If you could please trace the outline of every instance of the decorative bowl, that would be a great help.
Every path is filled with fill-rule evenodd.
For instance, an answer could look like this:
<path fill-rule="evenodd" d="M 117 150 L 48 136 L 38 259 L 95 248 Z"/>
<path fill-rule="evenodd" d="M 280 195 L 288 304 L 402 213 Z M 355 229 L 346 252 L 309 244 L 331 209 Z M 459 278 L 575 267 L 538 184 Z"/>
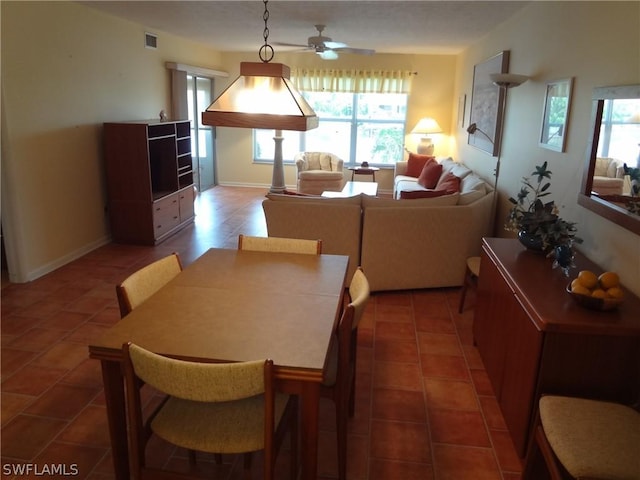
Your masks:
<path fill-rule="evenodd" d="M 599 298 L 572 292 L 571 289 L 571 284 L 567 284 L 566 290 L 579 305 L 592 310 L 607 311 L 617 308 L 623 301 L 623 299 L 611 298 Z"/>

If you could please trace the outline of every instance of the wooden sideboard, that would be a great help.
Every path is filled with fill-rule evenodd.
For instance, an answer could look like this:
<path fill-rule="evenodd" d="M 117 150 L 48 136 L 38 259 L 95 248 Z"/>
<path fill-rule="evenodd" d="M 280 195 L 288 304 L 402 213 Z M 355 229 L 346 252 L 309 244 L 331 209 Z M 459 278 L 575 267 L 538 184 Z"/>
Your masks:
<path fill-rule="evenodd" d="M 558 269 L 552 269 L 552 261 L 543 254 L 527 250 L 515 239 L 484 238 L 482 247 L 481 262 L 473 329 L 474 338 L 516 449 L 522 459 L 526 455 L 531 428 L 540 394 L 560 394 L 612 400 L 632 404 L 640 399 L 640 299 L 628 291 L 623 304 L 613 311 L 604 312 L 589 310 L 577 305 L 565 289 L 572 278 L 585 269 L 599 273 L 603 270 L 578 252 L 575 259 L 576 268 L 571 270 L 569 279 Z"/>

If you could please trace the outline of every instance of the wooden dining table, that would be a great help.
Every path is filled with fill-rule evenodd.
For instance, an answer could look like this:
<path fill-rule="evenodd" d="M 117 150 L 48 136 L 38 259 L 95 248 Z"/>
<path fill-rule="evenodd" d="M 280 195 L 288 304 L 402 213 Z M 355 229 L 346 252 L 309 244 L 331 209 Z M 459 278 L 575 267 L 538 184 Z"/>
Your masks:
<path fill-rule="evenodd" d="M 210 249 L 151 297 L 112 327 L 98 340 L 89 345 L 89 356 L 101 362 L 113 460 L 117 480 L 129 479 L 129 462 L 123 376 L 121 368 L 123 343 L 133 342 L 154 352 L 189 360 L 212 361 L 244 361 L 269 358 L 274 361 L 277 388 L 281 391 L 299 396 L 301 414 L 301 479 L 315 479 L 317 474 L 318 416 L 321 383 L 326 369 L 332 336 L 341 314 L 349 257 L 338 255 L 311 255 L 244 251 L 229 249 Z"/>

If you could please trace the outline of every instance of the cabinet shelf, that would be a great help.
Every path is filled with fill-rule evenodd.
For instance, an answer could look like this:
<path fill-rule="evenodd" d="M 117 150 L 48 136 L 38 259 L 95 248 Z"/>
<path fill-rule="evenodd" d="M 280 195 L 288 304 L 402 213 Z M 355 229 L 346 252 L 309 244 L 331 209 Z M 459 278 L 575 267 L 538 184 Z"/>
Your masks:
<path fill-rule="evenodd" d="M 122 243 L 149 244 L 153 246 L 193 221 L 194 212 L 193 205 L 194 198 L 190 130 L 190 121 L 170 121 L 166 122 L 143 121 L 139 122 L 104 123 L 105 159 L 111 230 L 114 241 Z"/>

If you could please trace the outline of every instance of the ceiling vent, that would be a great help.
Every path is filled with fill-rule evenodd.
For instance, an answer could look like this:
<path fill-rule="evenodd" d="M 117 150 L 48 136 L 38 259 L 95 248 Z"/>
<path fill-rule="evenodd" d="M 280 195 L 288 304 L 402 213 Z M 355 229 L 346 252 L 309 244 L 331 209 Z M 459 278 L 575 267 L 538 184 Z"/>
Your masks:
<path fill-rule="evenodd" d="M 157 49 L 157 36 L 153 34 L 146 32 L 145 33 L 145 48 L 156 49 Z"/>

